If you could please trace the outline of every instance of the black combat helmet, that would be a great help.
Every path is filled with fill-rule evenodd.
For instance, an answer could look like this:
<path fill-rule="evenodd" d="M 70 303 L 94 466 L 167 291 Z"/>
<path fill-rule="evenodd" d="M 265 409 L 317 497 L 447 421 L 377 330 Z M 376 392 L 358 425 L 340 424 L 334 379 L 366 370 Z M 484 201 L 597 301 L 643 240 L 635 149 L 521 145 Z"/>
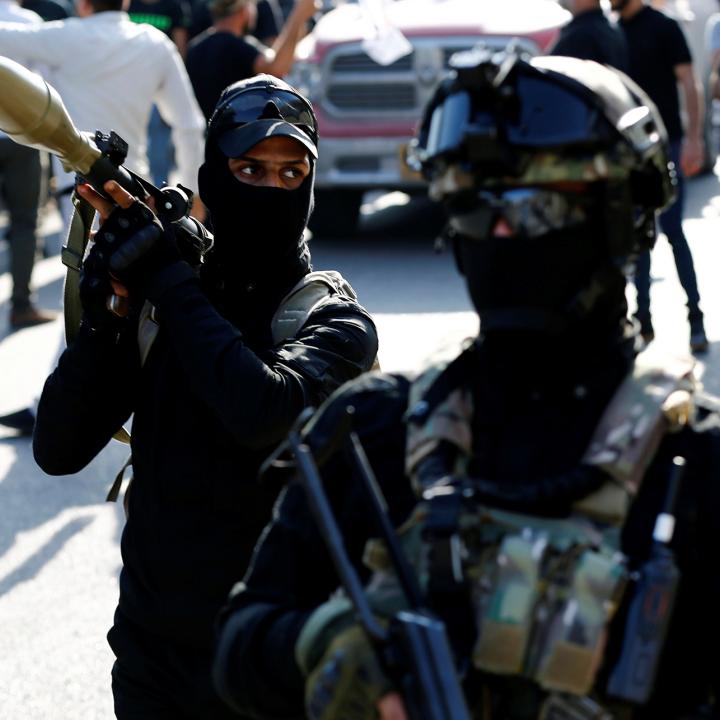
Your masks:
<path fill-rule="evenodd" d="M 453 56 L 450 76 L 441 84 L 425 112 L 411 158 L 430 183 L 430 196 L 445 203 L 449 217 L 449 232 L 461 247 L 457 256 L 485 330 L 495 327 L 563 331 L 569 324 L 592 313 L 604 293 L 615 293 L 617 315 L 625 282 L 623 271 L 639 250 L 653 245 L 655 213 L 673 199 L 674 171 L 669 162 L 667 135 L 659 113 L 645 93 L 623 74 L 593 62 L 564 57 L 527 58 L 513 51 L 496 53 L 480 48 Z M 470 278 L 468 262 L 483 264 Z"/>

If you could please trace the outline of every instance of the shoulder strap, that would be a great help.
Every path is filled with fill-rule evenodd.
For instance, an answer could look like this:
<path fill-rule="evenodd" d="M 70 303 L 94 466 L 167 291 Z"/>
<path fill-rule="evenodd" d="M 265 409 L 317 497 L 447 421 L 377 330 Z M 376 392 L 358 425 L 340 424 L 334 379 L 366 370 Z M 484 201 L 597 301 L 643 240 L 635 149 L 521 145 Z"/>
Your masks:
<path fill-rule="evenodd" d="M 423 375 L 417 380 L 419 393 L 413 397 L 414 403 L 409 407 L 408 417 L 409 423 L 421 424 L 454 390 L 458 389 L 471 374 L 470 368 L 476 349 L 474 344 L 468 347 L 443 368 L 431 369 L 429 373 L 424 376 L 430 381 L 423 383 Z"/>
<path fill-rule="evenodd" d="M 638 355 L 632 370 L 617 390 L 600 420 L 583 459 L 583 463 L 601 468 L 612 477 L 617 486 L 632 497 L 637 491 L 647 468 L 654 457 L 665 433 L 677 431 L 690 422 L 695 388 L 695 379 L 693 374 L 694 360 L 690 357 L 663 356 L 654 351 L 647 351 Z"/>
<path fill-rule="evenodd" d="M 66 241 L 62 248 L 61 259 L 67 270 L 64 287 L 63 307 L 65 327 L 65 335 L 67 344 L 73 342 L 77 336 L 82 316 L 82 309 L 79 292 L 80 276 L 80 271 L 89 239 L 95 212 L 94 208 L 73 191 L 72 200 L 74 208 Z M 113 437 L 123 443 L 130 444 L 130 435 L 122 426 Z"/>
<path fill-rule="evenodd" d="M 582 462 L 603 470 L 609 478 L 596 490 L 573 505 L 575 512 L 617 527 L 624 523 L 632 499 L 637 492 L 648 468 L 653 460 L 665 434 L 679 430 L 693 420 L 695 399 L 694 359 L 687 357 L 671 357 L 659 355 L 656 351 L 648 350 L 638 355 L 632 370 L 617 390 L 600 419 Z"/>
<path fill-rule="evenodd" d="M 95 211 L 91 205 L 81 198 L 73 190 L 72 201 L 74 208 L 66 241 L 62 248 L 61 257 L 63 263 L 67 268 L 64 290 L 64 313 L 66 342 L 70 344 L 76 337 L 80 325 L 82 310 L 79 294 L 80 272 L 85 252 L 89 239 Z"/>
<path fill-rule="evenodd" d="M 271 328 L 273 341 L 276 346 L 295 336 L 306 323 L 311 313 L 330 297 L 338 295 L 342 295 L 356 301 L 358 296 L 348 282 L 337 271 L 315 271 L 307 274 L 295 285 L 279 304 L 271 322 Z"/>
<path fill-rule="evenodd" d="M 405 465 L 408 475 L 415 479 L 423 461 L 430 456 L 445 442 L 457 448 L 459 456 L 467 457 L 471 454 L 473 405 L 471 396 L 464 384 L 471 373 L 469 366 L 474 356 L 476 346 L 472 345 L 448 363 L 436 364 L 424 372 L 411 386 L 408 408 L 405 418 L 407 422 L 407 435 Z"/>
<path fill-rule="evenodd" d="M 156 338 L 159 331 L 159 326 L 155 314 L 155 308 L 149 301 L 145 301 L 140 313 L 138 325 L 138 344 L 140 353 L 141 365 L 145 364 L 151 348 Z"/>

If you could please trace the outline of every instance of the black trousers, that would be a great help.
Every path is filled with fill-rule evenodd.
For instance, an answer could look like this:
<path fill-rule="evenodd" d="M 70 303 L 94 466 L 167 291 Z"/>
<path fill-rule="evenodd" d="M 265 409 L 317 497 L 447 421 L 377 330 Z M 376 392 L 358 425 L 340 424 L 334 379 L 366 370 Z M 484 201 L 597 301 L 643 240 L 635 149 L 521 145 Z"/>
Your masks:
<path fill-rule="evenodd" d="M 37 150 L 20 145 L 6 137 L 0 136 L 0 190 L 9 215 L 9 225 L 7 236 L 10 248 L 11 275 L 13 284 L 11 303 L 14 310 L 24 310 L 31 305 L 31 293 L 30 282 L 36 254 L 38 213 L 41 190 L 41 164 L 40 155 Z"/>
<path fill-rule="evenodd" d="M 121 720 L 239 720 L 237 716 L 218 698 L 212 686 L 210 673 L 212 658 L 210 651 L 202 652 L 149 633 L 130 621 L 118 611 L 115 616 L 114 625 L 108 633 L 108 641 L 116 657 L 112 672 L 112 687 L 116 717 Z"/>

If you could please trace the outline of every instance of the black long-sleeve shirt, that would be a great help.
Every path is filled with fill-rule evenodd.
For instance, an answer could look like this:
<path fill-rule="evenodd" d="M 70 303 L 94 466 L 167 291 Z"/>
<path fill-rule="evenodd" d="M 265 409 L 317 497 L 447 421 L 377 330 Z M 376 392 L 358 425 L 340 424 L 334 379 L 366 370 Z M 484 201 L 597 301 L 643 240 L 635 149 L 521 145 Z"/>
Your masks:
<path fill-rule="evenodd" d="M 367 313 L 351 298 L 337 293 L 315 310 L 295 337 L 275 347 L 249 347 L 240 332 L 215 310 L 196 279 L 188 279 L 153 296 L 161 327 L 144 365 L 140 363 L 136 328 L 129 328 L 119 338 L 83 329 L 46 382 L 39 406 L 34 441 L 35 458 L 42 469 L 56 475 L 78 472 L 99 452 L 132 413 L 133 484 L 130 491 L 128 519 L 122 537 L 123 568 L 120 580 L 119 611 L 148 632 L 199 648 L 210 648 L 214 617 L 237 578 L 243 575 L 258 535 L 269 519 L 277 489 L 256 481 L 259 465 L 306 405 L 317 405 L 343 382 L 370 368 L 378 352 L 375 328 Z"/>

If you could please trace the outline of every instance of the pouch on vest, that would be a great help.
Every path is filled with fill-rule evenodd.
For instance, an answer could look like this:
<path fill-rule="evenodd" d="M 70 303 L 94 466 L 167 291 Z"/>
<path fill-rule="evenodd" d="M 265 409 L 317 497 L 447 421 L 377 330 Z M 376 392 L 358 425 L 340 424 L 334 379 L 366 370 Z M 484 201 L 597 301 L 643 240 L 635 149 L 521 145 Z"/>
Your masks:
<path fill-rule="evenodd" d="M 467 575 L 471 580 L 477 623 L 477 637 L 473 653 L 473 663 L 479 670 L 506 675 L 522 675 L 532 678 L 545 690 L 584 695 L 592 689 L 604 649 L 608 626 L 620 602 L 627 577 L 624 557 L 584 521 L 578 519 L 554 520 L 479 508 L 476 518 L 466 517 L 463 522 L 467 554 Z M 489 539 L 500 534 L 501 538 L 495 545 L 489 544 Z"/>

